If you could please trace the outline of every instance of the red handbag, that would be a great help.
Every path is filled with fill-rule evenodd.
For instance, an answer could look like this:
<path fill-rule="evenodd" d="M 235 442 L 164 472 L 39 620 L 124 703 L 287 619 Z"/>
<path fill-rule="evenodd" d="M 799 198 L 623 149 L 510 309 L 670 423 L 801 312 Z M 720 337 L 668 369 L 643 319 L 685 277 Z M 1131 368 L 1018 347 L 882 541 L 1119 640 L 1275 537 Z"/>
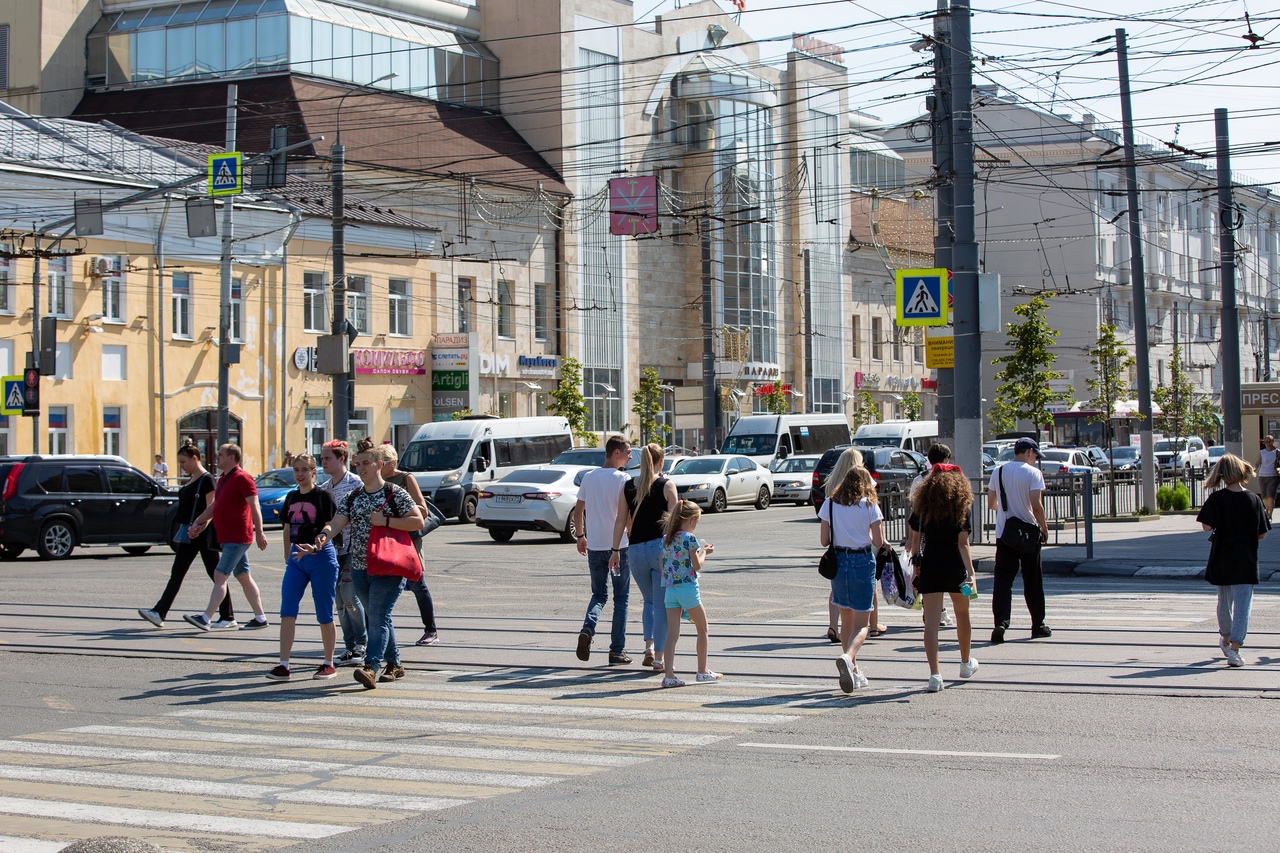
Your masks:
<path fill-rule="evenodd" d="M 419 556 L 408 531 L 399 530 L 388 527 L 377 527 L 370 530 L 366 560 L 366 571 L 371 576 L 397 576 L 413 582 L 421 578 L 423 572 Z M 385 512 L 389 504 L 390 492 L 388 487 L 387 498 L 379 511 Z"/>

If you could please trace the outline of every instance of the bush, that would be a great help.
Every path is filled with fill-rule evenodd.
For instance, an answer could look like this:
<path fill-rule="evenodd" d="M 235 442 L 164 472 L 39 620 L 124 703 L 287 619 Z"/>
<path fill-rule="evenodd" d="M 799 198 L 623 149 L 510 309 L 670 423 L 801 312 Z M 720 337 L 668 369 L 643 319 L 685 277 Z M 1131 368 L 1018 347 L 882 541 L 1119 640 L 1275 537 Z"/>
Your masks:
<path fill-rule="evenodd" d="M 1174 490 L 1172 486 L 1160 486 L 1157 491 L 1156 500 L 1159 510 L 1164 511 L 1170 510 L 1172 506 Z"/>
<path fill-rule="evenodd" d="M 1171 506 L 1173 510 L 1181 512 L 1187 510 L 1190 506 L 1190 495 L 1186 486 L 1182 484 L 1178 484 L 1173 490 L 1171 496 Z"/>

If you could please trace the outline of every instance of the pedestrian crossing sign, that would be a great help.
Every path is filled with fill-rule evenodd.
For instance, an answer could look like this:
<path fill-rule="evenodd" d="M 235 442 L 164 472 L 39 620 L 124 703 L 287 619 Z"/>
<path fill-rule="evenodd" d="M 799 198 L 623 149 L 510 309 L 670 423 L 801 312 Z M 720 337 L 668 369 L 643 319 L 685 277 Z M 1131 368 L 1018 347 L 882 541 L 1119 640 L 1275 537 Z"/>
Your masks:
<path fill-rule="evenodd" d="M 216 196 L 237 195 L 243 192 L 242 154 L 238 152 L 225 152 L 208 156 L 209 181 L 209 195 Z"/>
<path fill-rule="evenodd" d="M 7 416 L 14 415 L 22 415 L 24 411 L 24 397 L 23 392 L 24 378 L 20 376 L 4 376 L 3 381 L 3 397 L 0 401 L 0 413 Z"/>
<path fill-rule="evenodd" d="M 949 271 L 945 269 L 897 270 L 896 275 L 896 323 L 900 326 L 942 326 L 948 323 L 948 285 Z"/>

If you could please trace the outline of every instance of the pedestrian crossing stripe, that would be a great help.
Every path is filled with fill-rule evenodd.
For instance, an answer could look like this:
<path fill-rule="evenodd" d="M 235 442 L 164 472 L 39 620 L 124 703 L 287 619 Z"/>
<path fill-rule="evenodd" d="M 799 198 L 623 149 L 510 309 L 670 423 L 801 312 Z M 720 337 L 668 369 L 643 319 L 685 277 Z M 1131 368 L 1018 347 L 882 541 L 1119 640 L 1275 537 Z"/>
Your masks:
<path fill-rule="evenodd" d="M 225 152 L 208 156 L 209 195 L 214 196 L 242 194 L 243 187 L 242 154 L 238 152 Z"/>
<path fill-rule="evenodd" d="M 22 415 L 24 410 L 23 389 L 23 376 L 3 377 L 3 405 L 0 409 L 0 414 L 7 415 Z"/>
<path fill-rule="evenodd" d="M 948 285 L 949 271 L 945 269 L 898 270 L 895 275 L 896 325 L 903 326 L 945 326 L 948 321 Z"/>

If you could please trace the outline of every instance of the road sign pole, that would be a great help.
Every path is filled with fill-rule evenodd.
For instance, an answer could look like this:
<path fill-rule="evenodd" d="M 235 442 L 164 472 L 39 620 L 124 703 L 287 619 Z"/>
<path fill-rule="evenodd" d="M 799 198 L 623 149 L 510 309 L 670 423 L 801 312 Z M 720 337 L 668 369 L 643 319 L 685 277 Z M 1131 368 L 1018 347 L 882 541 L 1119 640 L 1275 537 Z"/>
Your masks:
<path fill-rule="evenodd" d="M 33 310 L 32 317 L 32 348 L 27 367 L 39 367 L 40 339 L 40 295 L 41 275 L 40 252 L 41 246 L 40 235 L 36 232 L 35 239 L 35 252 L 33 256 L 32 299 Z M 40 454 L 40 413 L 38 409 L 30 415 L 32 430 L 32 454 Z"/>
<path fill-rule="evenodd" d="M 218 415 L 217 430 L 219 447 L 229 441 L 229 372 L 228 357 L 232 268 L 232 248 L 234 195 L 224 198 L 223 223 L 221 249 L 220 308 L 218 342 L 218 382 L 217 397 Z M 236 148 L 236 132 L 238 89 L 237 84 L 229 84 L 227 92 L 226 133 L 226 151 L 233 152 Z M 164 430 L 168 425 L 160 425 Z"/>

